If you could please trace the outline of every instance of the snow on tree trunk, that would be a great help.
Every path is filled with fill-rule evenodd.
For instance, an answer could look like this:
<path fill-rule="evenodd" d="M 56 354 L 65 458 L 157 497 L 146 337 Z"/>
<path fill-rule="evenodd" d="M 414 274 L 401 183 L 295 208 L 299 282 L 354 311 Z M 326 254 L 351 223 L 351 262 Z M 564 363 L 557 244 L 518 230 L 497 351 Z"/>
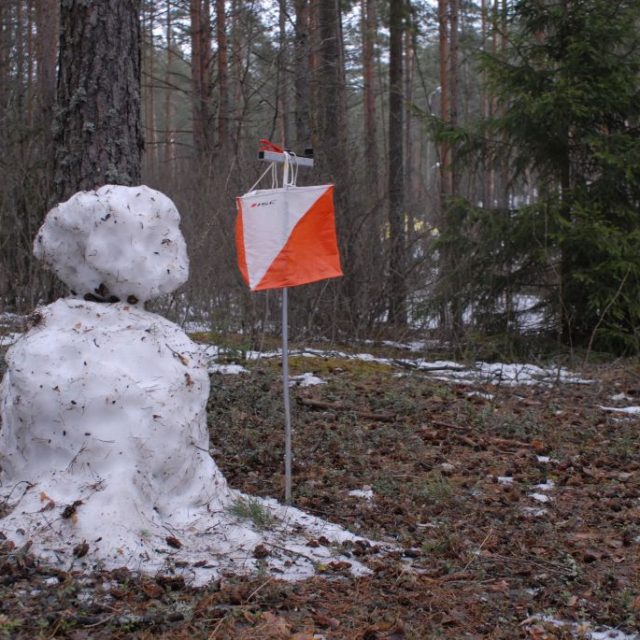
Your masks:
<path fill-rule="evenodd" d="M 175 206 L 165 195 L 144 187 L 106 186 L 97 191 L 77 194 L 50 212 L 35 241 L 35 251 L 76 294 L 34 312 L 30 330 L 7 352 L 7 371 L 0 388 L 0 505 L 7 514 L 0 521 L 0 531 L 18 545 L 31 540 L 35 551 L 49 561 L 66 565 L 74 561 L 105 568 L 123 566 L 150 572 L 165 570 L 181 572 L 200 584 L 228 569 L 246 573 L 260 566 L 285 579 L 313 575 L 315 565 L 341 555 L 327 546 L 307 546 L 308 539 L 322 536 L 335 543 L 357 540 L 352 533 L 271 500 L 252 499 L 230 488 L 210 455 L 206 416 L 209 382 L 202 351 L 176 324 L 143 309 L 142 301 L 177 288 L 188 276 L 188 260 Z M 367 570 L 350 559 L 354 573 Z"/>

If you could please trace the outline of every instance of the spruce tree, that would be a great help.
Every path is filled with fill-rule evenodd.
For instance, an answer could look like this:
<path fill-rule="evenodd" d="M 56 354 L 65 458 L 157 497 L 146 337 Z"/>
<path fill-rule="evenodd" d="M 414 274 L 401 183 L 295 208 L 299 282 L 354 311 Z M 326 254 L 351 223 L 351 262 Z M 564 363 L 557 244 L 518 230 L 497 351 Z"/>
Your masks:
<path fill-rule="evenodd" d="M 502 52 L 484 58 L 490 89 L 499 104 L 499 116 L 490 124 L 504 148 L 510 150 L 513 177 L 527 176 L 538 197 L 534 205 L 513 213 L 511 231 L 516 238 L 524 225 L 529 240 L 521 249 L 523 264 L 543 246 L 550 274 L 547 302 L 555 307 L 563 339 L 572 345 L 594 346 L 619 352 L 640 351 L 640 4 L 635 0 L 517 0 L 512 6 L 509 46 Z"/>

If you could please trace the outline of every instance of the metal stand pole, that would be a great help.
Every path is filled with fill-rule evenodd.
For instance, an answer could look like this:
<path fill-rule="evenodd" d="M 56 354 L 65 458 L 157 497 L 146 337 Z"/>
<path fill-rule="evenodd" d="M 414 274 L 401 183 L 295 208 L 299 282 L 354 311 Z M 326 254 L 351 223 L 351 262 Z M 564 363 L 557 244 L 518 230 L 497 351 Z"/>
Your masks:
<path fill-rule="evenodd" d="M 282 358 L 283 380 L 284 411 L 285 413 L 285 500 L 286 504 L 291 504 L 292 496 L 292 433 L 290 407 L 289 373 L 288 354 L 288 290 L 286 287 L 282 289 Z"/>
<path fill-rule="evenodd" d="M 292 498 L 292 435 L 290 401 L 288 351 L 288 291 L 286 287 L 282 289 L 282 360 L 285 427 L 285 504 L 291 504 Z M 305 151 L 309 154 L 301 157 L 285 152 L 276 152 L 269 150 L 261 150 L 258 155 L 259 160 L 275 163 L 283 163 L 283 190 L 288 191 L 290 166 L 301 167 L 310 168 L 314 166 L 311 150 Z M 289 206 L 285 195 L 284 206 Z"/>

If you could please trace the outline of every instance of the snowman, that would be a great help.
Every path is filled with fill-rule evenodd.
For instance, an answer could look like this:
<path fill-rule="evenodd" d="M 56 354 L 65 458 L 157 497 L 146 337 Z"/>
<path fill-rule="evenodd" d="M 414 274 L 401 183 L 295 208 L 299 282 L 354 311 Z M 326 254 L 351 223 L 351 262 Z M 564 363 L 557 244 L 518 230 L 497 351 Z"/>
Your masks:
<path fill-rule="evenodd" d="M 29 544 L 42 559 L 58 565 L 81 564 L 90 569 L 126 566 L 135 571 L 180 573 L 200 585 L 224 572 L 270 571 L 278 577 L 295 579 L 312 575 L 318 563 L 346 560 L 354 573 L 366 572 L 366 567 L 336 551 L 363 540 L 341 528 L 270 499 L 252 498 L 230 488 L 210 454 L 206 410 L 210 383 L 203 352 L 178 325 L 144 309 L 145 301 L 171 292 L 188 279 L 188 260 L 178 212 L 170 198 L 145 186 L 129 187 L 107 185 L 95 191 L 79 193 L 50 211 L 34 242 L 34 252 L 70 289 L 71 295 L 39 309 L 30 317 L 30 330 L 6 353 L 7 370 L 0 389 L 0 535 L 19 545 Z M 322 537 L 336 544 L 332 546 L 307 543 Z M 261 512 L 260 521 L 245 514 Z"/>

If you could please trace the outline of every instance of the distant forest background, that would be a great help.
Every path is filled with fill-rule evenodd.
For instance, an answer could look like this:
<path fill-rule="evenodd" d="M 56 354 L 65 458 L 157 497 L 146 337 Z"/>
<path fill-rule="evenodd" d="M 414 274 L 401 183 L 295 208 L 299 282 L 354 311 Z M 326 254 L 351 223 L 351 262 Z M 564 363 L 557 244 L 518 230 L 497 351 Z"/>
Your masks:
<path fill-rule="evenodd" d="M 109 150 L 112 165 L 99 178 L 122 183 L 138 180 L 171 196 L 180 212 L 192 264 L 189 284 L 158 307 L 178 320 L 198 319 L 217 332 L 243 332 L 248 338 L 279 328 L 278 292 L 248 293 L 236 266 L 234 238 L 235 198 L 251 187 L 264 167 L 255 160 L 259 139 L 265 138 L 298 152 L 313 146 L 317 167 L 299 176 L 299 184 L 335 182 L 337 225 L 345 277 L 290 290 L 291 328 L 294 337 L 344 339 L 434 335 L 458 346 L 473 338 L 498 339 L 509 349 L 521 343 L 622 354 L 640 352 L 640 4 L 635 0 L 276 0 L 1 0 L 0 11 L 0 310 L 23 313 L 61 293 L 59 288 L 32 258 L 32 241 L 48 209 L 87 184 L 74 178 L 71 155 L 82 146 L 95 161 Z M 129 91 L 118 104 L 97 103 L 96 118 L 106 121 L 141 118 L 140 135 L 100 140 L 95 120 L 71 118 L 78 106 L 91 101 L 92 82 L 116 85 L 127 74 L 141 78 L 141 92 Z M 126 37 L 141 65 L 117 65 L 110 27 Z M 88 39 L 76 25 L 99 15 L 105 27 Z M 69 91 L 70 82 L 85 75 L 85 89 Z M 130 161 L 142 171 L 121 169 Z M 85 53 L 68 54 L 73 43 Z"/>

